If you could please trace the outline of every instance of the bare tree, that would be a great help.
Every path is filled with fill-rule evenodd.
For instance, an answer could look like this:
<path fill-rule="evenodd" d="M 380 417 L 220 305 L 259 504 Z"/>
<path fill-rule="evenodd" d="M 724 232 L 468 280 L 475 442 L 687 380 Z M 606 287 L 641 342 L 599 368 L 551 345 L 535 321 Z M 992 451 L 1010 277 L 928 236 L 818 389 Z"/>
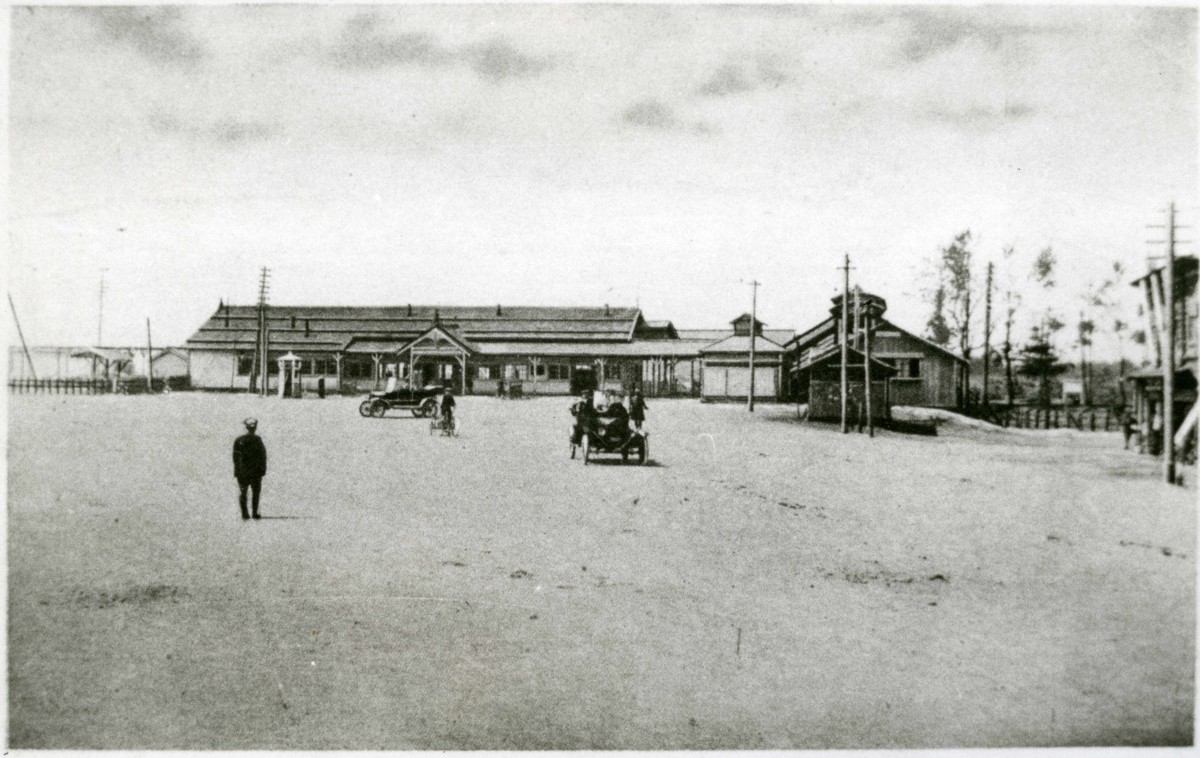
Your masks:
<path fill-rule="evenodd" d="M 926 293 L 933 310 L 927 329 L 930 339 L 940 345 L 949 346 L 952 341 L 957 341 L 960 354 L 967 361 L 962 371 L 963 400 L 969 402 L 969 361 L 971 356 L 970 323 L 973 311 L 972 298 L 972 234 L 968 229 L 955 236 L 950 244 L 943 248 L 934 265 L 934 280 L 937 285 Z"/>
<path fill-rule="evenodd" d="M 1013 261 L 1015 250 L 1013 245 L 1004 246 L 1002 253 L 1005 269 L 1005 280 L 1003 294 L 1005 312 L 1004 325 L 1004 340 L 1001 351 L 1005 370 L 1006 390 L 1006 402 L 1010 406 L 1014 403 L 1013 349 L 1012 334 L 1017 312 L 1022 302 L 1022 297 L 1016 285 Z"/>

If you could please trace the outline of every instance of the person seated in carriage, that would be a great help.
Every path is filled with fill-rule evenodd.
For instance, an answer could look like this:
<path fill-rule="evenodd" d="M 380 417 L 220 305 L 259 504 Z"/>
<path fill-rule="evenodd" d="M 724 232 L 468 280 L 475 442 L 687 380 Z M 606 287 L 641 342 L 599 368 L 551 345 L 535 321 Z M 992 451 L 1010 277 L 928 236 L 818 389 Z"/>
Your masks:
<path fill-rule="evenodd" d="M 603 422 L 602 436 L 610 443 L 620 442 L 627 436 L 629 429 L 629 414 L 618 395 L 613 395 L 601 413 Z"/>

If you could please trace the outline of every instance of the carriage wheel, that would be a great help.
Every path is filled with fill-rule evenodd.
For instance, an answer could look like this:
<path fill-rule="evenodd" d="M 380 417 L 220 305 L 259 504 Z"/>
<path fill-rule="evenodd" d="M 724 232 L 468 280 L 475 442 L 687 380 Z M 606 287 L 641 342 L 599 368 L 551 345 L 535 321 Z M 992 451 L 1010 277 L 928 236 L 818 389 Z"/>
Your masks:
<path fill-rule="evenodd" d="M 381 400 L 377 400 L 372 403 L 370 409 L 371 415 L 377 418 L 382 418 L 385 414 L 388 408 L 387 403 Z"/>
<path fill-rule="evenodd" d="M 361 416 L 365 417 L 369 417 L 371 414 L 371 408 L 372 400 L 365 400 L 360 404 L 359 408 L 359 412 Z"/>
<path fill-rule="evenodd" d="M 591 448 L 589 436 L 586 433 L 583 437 L 581 442 L 583 462 L 585 466 L 588 465 Z"/>
<path fill-rule="evenodd" d="M 437 409 L 437 402 L 431 399 L 427 399 L 422 403 L 420 407 L 423 416 L 427 417 L 431 417 L 435 416 Z"/>

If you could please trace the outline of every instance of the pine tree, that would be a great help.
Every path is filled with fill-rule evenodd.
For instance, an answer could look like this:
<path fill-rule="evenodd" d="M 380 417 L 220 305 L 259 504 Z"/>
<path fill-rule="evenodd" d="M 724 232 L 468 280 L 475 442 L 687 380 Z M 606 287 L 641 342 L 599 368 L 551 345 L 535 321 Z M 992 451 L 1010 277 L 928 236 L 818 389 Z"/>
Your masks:
<path fill-rule="evenodd" d="M 1033 327 L 1029 342 L 1021 348 L 1019 373 L 1038 380 L 1040 404 L 1047 409 L 1050 405 L 1051 395 L 1050 389 L 1053 378 L 1069 370 L 1070 365 L 1060 362 L 1058 354 L 1051 341 L 1049 331 L 1038 327 Z"/>

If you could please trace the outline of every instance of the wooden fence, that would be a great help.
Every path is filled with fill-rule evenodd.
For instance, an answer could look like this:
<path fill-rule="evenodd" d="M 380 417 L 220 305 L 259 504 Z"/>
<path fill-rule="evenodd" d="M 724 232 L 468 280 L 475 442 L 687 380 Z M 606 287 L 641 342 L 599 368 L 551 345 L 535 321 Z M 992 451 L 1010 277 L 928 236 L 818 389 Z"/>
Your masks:
<path fill-rule="evenodd" d="M 21 394 L 103 394 L 112 392 L 111 381 L 103 379 L 35 379 L 27 378 L 10 380 L 8 384 L 10 392 Z"/>
<path fill-rule="evenodd" d="M 1067 428 L 1082 431 L 1118 431 L 1122 428 L 1120 416 L 1107 407 L 1093 408 L 1048 408 L 1018 406 L 1005 409 L 993 409 L 999 424 L 1005 427 L 1028 429 L 1054 429 Z"/>

